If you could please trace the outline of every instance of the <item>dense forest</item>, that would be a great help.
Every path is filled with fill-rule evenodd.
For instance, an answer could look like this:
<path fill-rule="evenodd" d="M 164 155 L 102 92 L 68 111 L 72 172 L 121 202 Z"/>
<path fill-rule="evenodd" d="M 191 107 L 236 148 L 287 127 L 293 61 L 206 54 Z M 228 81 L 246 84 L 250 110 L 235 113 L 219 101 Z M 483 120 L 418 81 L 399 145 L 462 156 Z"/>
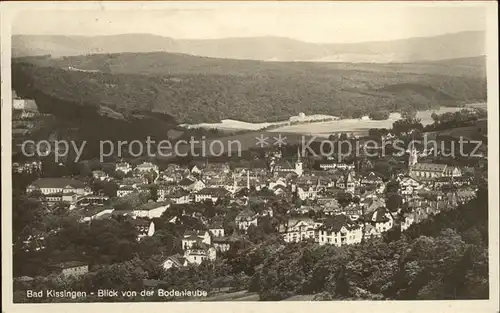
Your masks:
<path fill-rule="evenodd" d="M 344 117 L 353 117 L 383 110 L 396 113 L 406 109 L 427 109 L 441 105 L 460 105 L 466 102 L 477 102 L 486 100 L 486 78 L 478 66 L 465 66 L 443 65 L 439 63 L 386 65 L 374 64 L 347 64 L 298 62 L 290 63 L 215 59 L 165 53 L 143 53 L 139 54 L 117 54 L 95 55 L 56 59 L 45 57 L 14 59 L 12 67 L 13 73 L 13 87 L 20 96 L 31 98 L 39 97 L 40 93 L 63 100 L 98 107 L 104 107 L 118 115 L 135 109 L 165 113 L 173 117 L 180 123 L 214 122 L 229 118 L 253 122 L 285 120 L 302 112 L 309 114 L 326 114 Z"/>

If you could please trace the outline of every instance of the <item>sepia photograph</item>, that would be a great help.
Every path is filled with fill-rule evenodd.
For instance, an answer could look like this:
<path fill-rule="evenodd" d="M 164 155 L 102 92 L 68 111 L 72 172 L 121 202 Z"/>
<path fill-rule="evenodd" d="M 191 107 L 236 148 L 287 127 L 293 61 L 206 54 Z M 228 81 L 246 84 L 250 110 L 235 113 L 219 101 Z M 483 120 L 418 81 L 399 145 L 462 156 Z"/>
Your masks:
<path fill-rule="evenodd" d="M 154 303 L 241 302 L 238 307 L 211 307 L 210 311 L 256 311 L 260 302 L 278 302 L 274 310 L 310 310 L 318 302 L 324 310 L 360 310 L 344 303 L 364 303 L 365 308 L 387 312 L 389 303 L 406 303 L 398 309 L 410 312 L 429 308 L 498 312 L 498 29 L 496 2 L 176 2 L 70 2 L 2 3 L 2 231 L 3 295 L 13 312 L 43 304 L 53 307 L 78 303 Z M 207 308 L 187 306 L 185 312 Z"/>

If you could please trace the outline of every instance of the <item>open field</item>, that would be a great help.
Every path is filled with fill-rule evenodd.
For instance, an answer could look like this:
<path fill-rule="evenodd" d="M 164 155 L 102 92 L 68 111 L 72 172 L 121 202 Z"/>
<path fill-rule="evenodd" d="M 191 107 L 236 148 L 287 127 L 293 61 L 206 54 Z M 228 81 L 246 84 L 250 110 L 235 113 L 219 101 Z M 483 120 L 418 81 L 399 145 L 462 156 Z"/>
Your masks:
<path fill-rule="evenodd" d="M 278 125 L 283 124 L 283 126 L 266 130 L 266 132 L 273 133 L 292 133 L 323 137 L 327 137 L 333 133 L 338 132 L 344 132 L 353 133 L 359 135 L 363 135 L 367 133 L 370 128 L 391 128 L 394 122 L 401 118 L 400 113 L 392 113 L 388 119 L 379 121 L 375 120 L 371 120 L 366 117 L 362 119 L 346 119 L 323 122 L 317 122 L 289 125 L 287 121 L 268 123 L 252 123 L 233 120 L 224 120 L 220 123 L 207 123 L 192 125 L 193 127 L 212 128 L 224 131 L 253 130 L 255 131 L 273 125 Z M 440 114 L 451 112 L 455 112 L 463 108 L 455 107 L 441 107 L 440 109 L 434 110 L 419 111 L 416 116 L 421 119 L 424 126 L 433 123 L 431 116 L 433 113 Z M 487 103 L 473 103 L 466 106 L 477 108 L 487 108 Z"/>

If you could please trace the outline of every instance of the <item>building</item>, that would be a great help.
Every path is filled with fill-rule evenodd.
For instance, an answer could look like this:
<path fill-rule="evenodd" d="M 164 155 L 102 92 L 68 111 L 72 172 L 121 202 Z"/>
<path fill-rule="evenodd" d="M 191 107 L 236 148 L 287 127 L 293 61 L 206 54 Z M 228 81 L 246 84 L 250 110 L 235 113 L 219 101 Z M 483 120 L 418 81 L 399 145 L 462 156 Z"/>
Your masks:
<path fill-rule="evenodd" d="M 170 207 L 171 203 L 168 201 L 165 201 L 161 202 L 149 202 L 142 205 L 136 208 L 132 211 L 132 216 L 137 217 L 148 218 L 152 219 L 153 218 L 158 218 Z"/>
<path fill-rule="evenodd" d="M 124 197 L 132 193 L 137 191 L 137 189 L 131 186 L 120 186 L 118 190 L 117 191 L 117 196 L 120 197 Z"/>
<path fill-rule="evenodd" d="M 100 170 L 95 170 L 91 172 L 94 179 L 101 180 L 101 181 L 108 180 L 109 178 L 109 177 L 104 171 Z"/>
<path fill-rule="evenodd" d="M 361 242 L 363 234 L 361 226 L 344 214 L 340 214 L 338 215 L 334 215 L 326 219 L 322 226 L 318 227 L 315 233 L 315 238 L 320 245 L 329 244 L 339 246 L 358 243 Z"/>
<path fill-rule="evenodd" d="M 211 245 L 211 237 L 209 232 L 207 231 L 186 231 L 184 235 L 183 234 L 182 245 L 182 249 L 185 250 L 189 249 L 197 245 L 200 246 L 204 244 L 207 245 Z"/>
<path fill-rule="evenodd" d="M 187 249 L 184 253 L 184 257 L 188 263 L 189 264 L 200 265 L 202 262 L 207 261 L 212 261 L 216 259 L 216 249 L 213 247 L 195 247 Z"/>
<path fill-rule="evenodd" d="M 132 172 L 132 167 L 129 163 L 125 162 L 120 162 L 115 165 L 115 171 L 120 171 L 126 174 L 128 174 L 131 170 Z"/>
<path fill-rule="evenodd" d="M 383 179 L 377 174 L 373 172 L 371 172 L 362 177 L 360 182 L 361 186 L 375 185 L 377 186 L 381 184 L 383 184 Z"/>
<path fill-rule="evenodd" d="M 232 236 L 228 237 L 224 236 L 225 237 L 214 237 L 212 240 L 213 245 L 217 252 L 225 252 L 229 250 L 234 244 L 236 242 L 240 239 L 238 237 Z"/>
<path fill-rule="evenodd" d="M 169 192 L 163 189 L 159 189 L 158 192 L 159 200 L 166 200 L 170 201 L 175 204 L 186 204 L 191 202 L 192 200 L 190 193 L 182 189 L 177 189 L 173 192 Z"/>
<path fill-rule="evenodd" d="M 83 262 L 75 261 L 70 261 L 62 263 L 61 263 L 54 266 L 54 269 L 61 275 L 67 277 L 78 277 L 87 274 L 89 269 L 88 268 L 88 264 L 87 264 Z"/>
<path fill-rule="evenodd" d="M 410 167 L 409 171 L 409 175 L 414 178 L 419 179 L 433 179 L 443 177 L 458 177 L 462 176 L 462 172 L 458 167 L 450 166 L 445 164 L 423 163 L 416 163 Z"/>
<path fill-rule="evenodd" d="M 213 202 L 214 204 L 218 200 L 225 197 L 230 195 L 231 193 L 227 189 L 219 187 L 207 187 L 197 192 L 194 196 L 194 201 L 197 202 L 205 202 L 203 201 L 209 200 Z"/>
<path fill-rule="evenodd" d="M 176 268 L 183 267 L 188 265 L 186 258 L 179 254 L 175 254 L 177 255 L 170 256 L 164 261 L 162 263 L 162 268 L 165 270 L 167 270 L 171 268 Z"/>
<path fill-rule="evenodd" d="M 237 224 L 238 229 L 246 231 L 250 225 L 258 226 L 258 215 L 249 209 L 245 209 L 236 216 L 235 220 L 236 226 Z"/>
<path fill-rule="evenodd" d="M 178 186 L 186 191 L 195 192 L 199 191 L 206 187 L 205 183 L 200 180 L 196 180 L 195 178 L 187 177 L 178 182 Z"/>
<path fill-rule="evenodd" d="M 209 231 L 213 237 L 224 237 L 225 235 L 223 223 L 224 222 L 220 219 L 216 219 L 208 226 Z"/>
<path fill-rule="evenodd" d="M 150 162 L 144 162 L 136 167 L 135 169 L 140 172 L 153 172 L 151 171 L 157 172 L 159 171 L 159 167 L 157 165 L 153 164 Z"/>
<path fill-rule="evenodd" d="M 73 179 L 65 178 L 39 178 L 27 187 L 26 193 L 30 193 L 36 191 L 40 191 L 44 195 L 61 194 L 70 193 L 74 193 L 78 195 L 84 195 L 91 192 L 90 188 L 89 188 L 82 182 Z"/>
<path fill-rule="evenodd" d="M 381 233 L 385 232 L 392 228 L 394 224 L 394 220 L 393 216 L 386 207 L 381 207 L 370 213 L 365 214 L 364 218 L 364 222 L 370 224 L 375 227 L 378 232 Z"/>
<path fill-rule="evenodd" d="M 308 218 L 302 219 L 289 219 L 286 225 L 282 225 L 280 232 L 285 242 L 298 242 L 312 238 L 315 238 L 315 230 L 322 224 L 318 223 L 315 223 L 312 219 Z"/>
<path fill-rule="evenodd" d="M 110 208 L 99 206 L 95 207 L 92 207 L 83 209 L 80 213 L 81 216 L 80 221 L 83 222 L 89 222 L 93 220 L 112 213 L 115 210 L 112 208 Z"/>
<path fill-rule="evenodd" d="M 133 220 L 133 224 L 136 229 L 138 232 L 137 241 L 139 241 L 145 237 L 147 236 L 150 237 L 154 235 L 155 231 L 155 226 L 154 222 L 146 219 L 140 218 L 138 218 Z"/>

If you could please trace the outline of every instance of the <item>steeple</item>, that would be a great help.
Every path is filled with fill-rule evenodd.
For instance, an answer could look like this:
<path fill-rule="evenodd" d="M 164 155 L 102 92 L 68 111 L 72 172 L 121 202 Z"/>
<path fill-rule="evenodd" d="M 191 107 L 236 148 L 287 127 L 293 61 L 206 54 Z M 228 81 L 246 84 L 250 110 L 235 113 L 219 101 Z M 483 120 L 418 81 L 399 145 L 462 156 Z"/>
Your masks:
<path fill-rule="evenodd" d="M 296 172 L 298 176 L 302 176 L 303 172 L 303 165 L 301 159 L 300 149 L 298 146 L 297 151 L 297 160 L 295 164 L 295 172 Z"/>
<path fill-rule="evenodd" d="M 247 170 L 247 189 L 249 192 L 250 188 L 250 175 L 249 177 L 250 173 L 249 175 L 249 170 Z"/>
<path fill-rule="evenodd" d="M 417 151 L 414 146 L 414 145 L 412 140 L 409 154 L 408 167 L 411 168 L 418 162 L 418 158 Z"/>

